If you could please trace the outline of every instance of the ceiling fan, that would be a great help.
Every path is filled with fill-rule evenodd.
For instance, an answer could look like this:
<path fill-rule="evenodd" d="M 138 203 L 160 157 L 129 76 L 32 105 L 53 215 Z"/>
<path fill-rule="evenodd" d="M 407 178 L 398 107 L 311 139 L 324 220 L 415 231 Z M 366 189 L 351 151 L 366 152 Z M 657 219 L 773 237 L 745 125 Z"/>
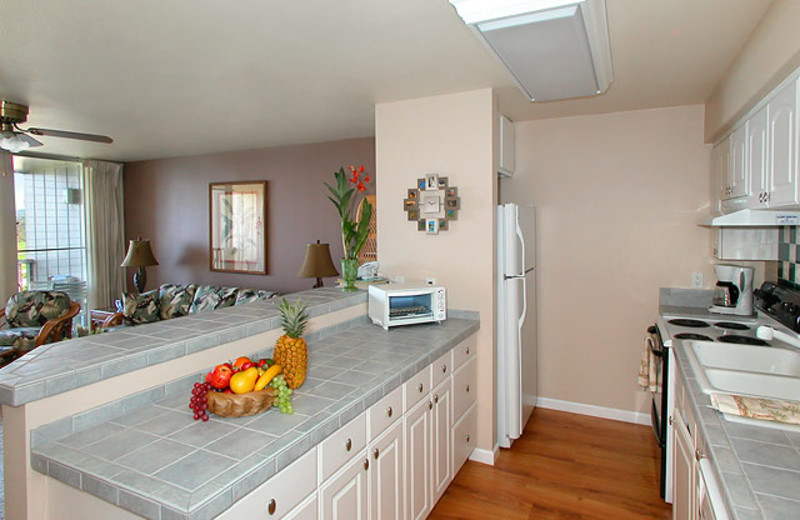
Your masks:
<path fill-rule="evenodd" d="M 27 121 L 28 106 L 16 103 L 0 100 L 0 148 L 16 154 L 30 147 L 42 146 L 44 144 L 31 136 L 56 137 L 110 144 L 114 140 L 107 136 L 41 128 L 32 128 L 22 129 L 18 125 Z"/>

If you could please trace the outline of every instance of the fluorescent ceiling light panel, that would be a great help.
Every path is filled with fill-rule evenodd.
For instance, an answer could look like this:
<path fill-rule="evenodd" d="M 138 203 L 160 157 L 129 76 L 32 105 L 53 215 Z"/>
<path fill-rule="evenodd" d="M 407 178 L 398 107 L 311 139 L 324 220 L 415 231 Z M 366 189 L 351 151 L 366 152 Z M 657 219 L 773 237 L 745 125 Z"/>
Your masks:
<path fill-rule="evenodd" d="M 608 88 L 613 76 L 604 0 L 449 0 L 462 18 L 473 30 L 487 47 L 507 68 L 522 91 L 533 101 L 540 101 L 589 96 L 602 93 Z"/>

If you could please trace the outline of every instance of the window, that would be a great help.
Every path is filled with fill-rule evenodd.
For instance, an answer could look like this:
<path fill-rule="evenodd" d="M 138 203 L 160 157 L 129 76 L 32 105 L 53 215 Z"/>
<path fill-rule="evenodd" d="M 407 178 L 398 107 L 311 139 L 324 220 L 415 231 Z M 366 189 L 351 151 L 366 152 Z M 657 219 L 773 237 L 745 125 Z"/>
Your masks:
<path fill-rule="evenodd" d="M 80 163 L 49 160 L 14 156 L 18 262 L 18 284 L 21 290 L 51 289 L 66 292 L 85 309 L 87 266 L 83 197 L 82 167 Z"/>

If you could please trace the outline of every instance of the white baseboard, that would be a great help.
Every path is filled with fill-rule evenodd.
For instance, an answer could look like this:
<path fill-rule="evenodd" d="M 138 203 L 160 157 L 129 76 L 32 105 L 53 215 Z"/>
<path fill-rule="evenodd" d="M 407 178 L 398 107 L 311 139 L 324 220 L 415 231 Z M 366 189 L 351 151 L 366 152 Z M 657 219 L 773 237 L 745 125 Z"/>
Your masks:
<path fill-rule="evenodd" d="M 496 460 L 499 453 L 499 446 L 495 444 L 493 450 L 489 450 L 477 448 L 475 448 L 469 457 L 469 460 L 493 466 Z"/>
<path fill-rule="evenodd" d="M 544 408 L 609 419 L 625 422 L 650 426 L 651 422 L 650 414 L 610 408 L 555 399 L 539 397 L 537 401 L 537 406 Z"/>

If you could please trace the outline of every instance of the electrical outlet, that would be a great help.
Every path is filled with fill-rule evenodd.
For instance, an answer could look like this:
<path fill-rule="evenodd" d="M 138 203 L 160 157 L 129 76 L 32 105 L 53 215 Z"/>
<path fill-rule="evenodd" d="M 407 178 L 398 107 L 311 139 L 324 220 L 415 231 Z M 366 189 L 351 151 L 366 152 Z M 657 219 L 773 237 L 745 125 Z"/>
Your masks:
<path fill-rule="evenodd" d="M 703 288 L 704 286 L 704 280 L 703 273 L 701 272 L 695 272 L 693 273 L 692 274 L 692 287 L 695 288 Z"/>

